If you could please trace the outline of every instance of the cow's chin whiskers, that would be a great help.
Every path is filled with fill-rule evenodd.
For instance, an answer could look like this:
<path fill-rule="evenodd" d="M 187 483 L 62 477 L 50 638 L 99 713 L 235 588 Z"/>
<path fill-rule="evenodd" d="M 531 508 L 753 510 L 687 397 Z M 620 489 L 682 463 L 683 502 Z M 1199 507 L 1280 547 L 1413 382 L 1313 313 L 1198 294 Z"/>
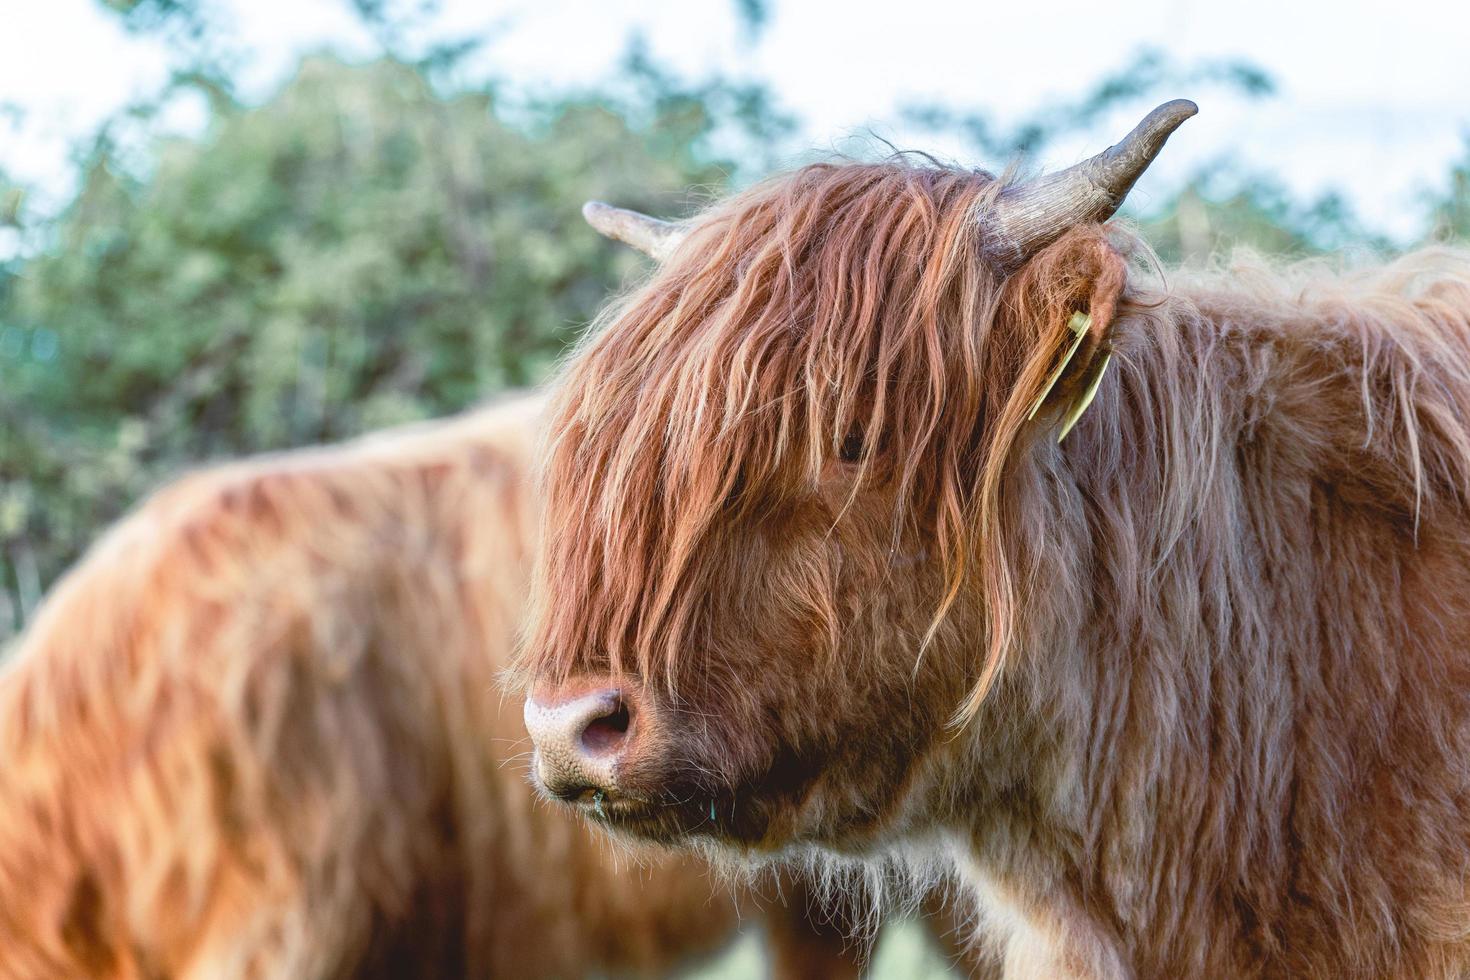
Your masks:
<path fill-rule="evenodd" d="M 792 844 L 777 850 L 761 850 L 737 847 L 707 839 L 692 839 L 690 843 L 729 888 L 758 890 L 780 887 L 780 874 L 794 874 L 811 887 L 821 907 L 844 910 L 844 931 L 857 940 L 871 943 L 885 919 L 921 915 L 923 902 L 937 893 L 948 894 L 961 886 L 954 873 L 954 863 L 947 842 L 937 835 L 894 843 L 859 856 L 839 854 L 815 844 Z"/>

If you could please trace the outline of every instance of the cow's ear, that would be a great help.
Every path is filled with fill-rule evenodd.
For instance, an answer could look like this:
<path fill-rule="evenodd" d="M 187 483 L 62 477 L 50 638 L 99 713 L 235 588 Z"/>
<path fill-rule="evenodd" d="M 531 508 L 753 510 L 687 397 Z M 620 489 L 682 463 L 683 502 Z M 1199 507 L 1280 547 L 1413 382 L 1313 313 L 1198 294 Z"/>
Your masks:
<path fill-rule="evenodd" d="M 1030 373 L 1031 415 L 1060 418 L 1064 437 L 1095 391 L 1110 358 L 1112 335 L 1117 309 L 1126 279 L 1127 263 L 1099 225 L 1073 230 L 1037 253 L 1006 282 L 1004 307 L 1013 321 L 1012 328 L 1032 346 L 1026 359 L 1038 368 Z"/>

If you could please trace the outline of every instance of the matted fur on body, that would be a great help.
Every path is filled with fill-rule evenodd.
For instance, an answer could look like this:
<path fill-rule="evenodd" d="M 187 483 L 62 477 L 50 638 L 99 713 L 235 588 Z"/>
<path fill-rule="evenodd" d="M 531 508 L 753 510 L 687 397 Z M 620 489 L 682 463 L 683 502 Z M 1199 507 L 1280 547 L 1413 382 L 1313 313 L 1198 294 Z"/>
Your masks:
<path fill-rule="evenodd" d="M 206 471 L 163 491 L 109 533 L 53 593 L 0 676 L 0 978 L 262 978 L 652 975 L 720 947 L 759 903 L 735 896 L 694 859 L 644 861 L 616 853 L 569 818 L 537 804 L 524 778 L 525 737 L 516 704 L 504 704 L 497 683 L 521 624 L 538 509 L 526 480 L 541 400 L 534 397 L 334 448 L 299 452 Z M 774 908 L 776 962 L 802 974 L 856 975 L 839 937 L 807 927 L 799 899 L 790 911 Z"/>
<path fill-rule="evenodd" d="M 980 250 L 974 227 L 1004 190 L 989 174 L 900 161 L 813 166 L 769 181 L 685 223 L 689 234 L 650 280 L 615 308 L 569 366 L 553 412 L 538 609 L 525 662 L 526 686 L 549 703 L 564 686 L 609 677 L 643 718 L 600 819 L 621 834 L 673 844 L 697 841 L 760 860 L 823 850 L 859 858 L 946 834 L 1011 977 L 1463 977 L 1470 971 L 1470 255 L 1434 249 L 1356 274 L 1247 261 L 1214 275 L 1149 272 L 1128 235 L 1086 222 L 1003 276 Z M 1060 446 L 1056 422 L 1094 359 L 1110 348 L 1114 358 L 1094 403 Z M 1034 421 L 1029 416 L 1077 311 L 1092 317 L 1086 344 Z"/>

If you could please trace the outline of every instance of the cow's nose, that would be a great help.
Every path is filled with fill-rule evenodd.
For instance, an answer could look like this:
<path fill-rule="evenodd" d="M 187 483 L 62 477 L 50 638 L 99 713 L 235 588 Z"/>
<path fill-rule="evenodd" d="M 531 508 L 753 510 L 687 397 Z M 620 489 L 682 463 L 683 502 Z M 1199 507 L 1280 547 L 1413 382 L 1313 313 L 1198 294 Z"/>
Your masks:
<path fill-rule="evenodd" d="M 616 790 L 617 767 L 630 741 L 635 717 L 632 703 L 619 688 L 604 688 L 560 699 L 529 697 L 524 708 L 524 720 L 536 748 L 535 771 L 537 778 L 548 793 L 569 800 Z"/>

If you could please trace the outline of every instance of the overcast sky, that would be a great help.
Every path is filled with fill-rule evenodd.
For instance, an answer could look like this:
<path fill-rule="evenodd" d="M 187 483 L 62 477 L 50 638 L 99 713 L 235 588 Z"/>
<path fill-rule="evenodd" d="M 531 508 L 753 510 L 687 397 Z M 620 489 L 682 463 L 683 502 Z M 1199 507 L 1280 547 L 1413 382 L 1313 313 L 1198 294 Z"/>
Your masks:
<path fill-rule="evenodd" d="M 919 100 L 938 100 L 1014 118 L 1051 101 L 1080 93 L 1144 44 L 1164 49 L 1186 64 L 1207 58 L 1249 58 L 1276 78 L 1280 92 L 1263 103 L 1217 90 L 1163 93 L 1196 98 L 1202 114 L 1185 125 L 1139 192 L 1145 200 L 1195 164 L 1230 154 L 1277 176 L 1302 195 L 1340 188 L 1372 226 L 1401 236 L 1419 227 L 1425 193 L 1444 186 L 1449 163 L 1463 151 L 1470 121 L 1470 4 L 1413 0 L 1389 3 L 1348 0 L 1142 0 L 1108 3 L 1090 0 L 990 3 L 973 0 L 771 0 L 771 22 L 754 44 L 744 40 L 730 0 L 548 0 L 496 3 L 485 0 L 441 0 L 435 29 L 449 35 L 501 25 L 487 55 L 497 74 L 530 88 L 596 81 L 610 72 L 633 30 L 643 31 L 655 56 L 694 76 L 716 67 L 769 81 L 783 104 L 801 119 L 804 143 L 821 150 L 870 129 L 912 148 L 958 151 L 892 125 L 897 107 Z M 17 103 L 22 118 L 0 118 L 0 168 L 58 198 L 64 191 L 68 147 L 119 106 L 156 89 L 166 76 L 166 53 L 153 42 L 128 36 L 95 0 L 0 0 L 0 103 Z M 249 58 L 245 96 L 265 97 L 304 51 L 331 45 L 351 57 L 374 50 L 342 0 L 219 0 L 220 15 Z M 1135 121 L 1118 116 L 1096 133 L 1056 148 L 1047 164 L 1068 163 L 1113 141 Z M 171 124 L 184 130 L 200 125 L 202 112 L 179 108 Z"/>

